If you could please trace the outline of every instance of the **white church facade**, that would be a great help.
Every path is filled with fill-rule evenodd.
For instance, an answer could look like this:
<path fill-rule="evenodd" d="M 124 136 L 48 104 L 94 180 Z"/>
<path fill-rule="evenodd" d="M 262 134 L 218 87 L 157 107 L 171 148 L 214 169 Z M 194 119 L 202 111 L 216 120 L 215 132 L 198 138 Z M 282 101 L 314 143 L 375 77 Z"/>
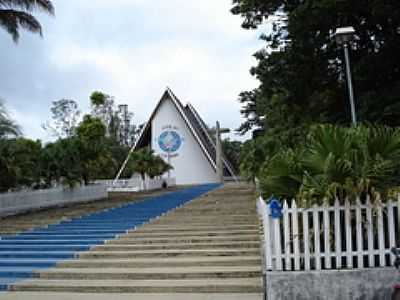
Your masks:
<path fill-rule="evenodd" d="M 215 139 L 211 135 L 209 129 L 191 104 L 184 106 L 169 88 L 167 88 L 142 131 L 134 147 L 134 151 L 144 147 L 150 147 L 160 156 L 174 168 L 166 175 L 175 178 L 177 185 L 215 183 L 219 182 L 217 171 Z M 236 178 L 233 169 L 227 160 L 223 155 L 224 176 Z"/>

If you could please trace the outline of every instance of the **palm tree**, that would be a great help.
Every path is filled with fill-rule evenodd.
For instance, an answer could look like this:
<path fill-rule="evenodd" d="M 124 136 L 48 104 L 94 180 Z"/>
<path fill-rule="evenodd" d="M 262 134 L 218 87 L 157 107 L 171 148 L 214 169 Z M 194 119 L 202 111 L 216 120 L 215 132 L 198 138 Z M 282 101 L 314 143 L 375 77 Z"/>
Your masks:
<path fill-rule="evenodd" d="M 35 10 L 39 10 L 54 16 L 54 6 L 50 0 L 0 0 L 0 27 L 4 28 L 13 38 L 14 42 L 18 41 L 20 34 L 19 32 L 21 28 L 27 30 L 31 32 L 40 34 L 42 37 L 42 29 L 41 25 L 37 19 L 30 13 Z"/>
<path fill-rule="evenodd" d="M 10 119 L 6 110 L 3 104 L 0 99 L 0 139 L 11 135 L 16 136 L 20 134 L 20 129 L 18 125 L 11 119 Z"/>
<path fill-rule="evenodd" d="M 160 157 L 154 154 L 153 150 L 149 148 L 144 148 L 132 153 L 130 158 L 130 162 L 132 166 L 132 170 L 136 173 L 139 173 L 141 177 L 143 184 L 145 190 L 146 188 L 145 184 L 146 174 L 151 178 L 157 177 L 162 175 L 173 168 Z"/>

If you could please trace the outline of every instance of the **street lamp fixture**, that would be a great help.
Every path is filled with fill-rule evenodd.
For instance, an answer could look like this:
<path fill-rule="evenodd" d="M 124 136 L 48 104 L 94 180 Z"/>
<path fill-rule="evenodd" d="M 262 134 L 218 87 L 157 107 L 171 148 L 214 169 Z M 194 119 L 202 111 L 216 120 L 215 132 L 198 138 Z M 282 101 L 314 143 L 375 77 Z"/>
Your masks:
<path fill-rule="evenodd" d="M 334 36 L 338 45 L 343 46 L 345 56 L 347 81 L 348 86 L 352 120 L 353 125 L 357 124 L 356 112 L 355 107 L 354 94 L 352 81 L 351 70 L 349 51 L 349 45 L 355 38 L 355 29 L 352 27 L 342 27 L 335 30 Z"/>

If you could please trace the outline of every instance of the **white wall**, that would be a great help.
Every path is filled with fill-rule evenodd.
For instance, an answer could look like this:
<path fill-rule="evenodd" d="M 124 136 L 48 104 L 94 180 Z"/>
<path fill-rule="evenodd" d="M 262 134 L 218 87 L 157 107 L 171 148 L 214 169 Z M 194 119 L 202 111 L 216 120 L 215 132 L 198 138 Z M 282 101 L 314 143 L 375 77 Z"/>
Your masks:
<path fill-rule="evenodd" d="M 96 185 L 83 186 L 72 189 L 65 189 L 61 187 L 44 190 L 31 191 L 15 192 L 0 194 L 0 216 L 10 215 L 32 210 L 37 209 L 73 203 L 97 200 L 107 198 L 106 186 L 103 184 L 94 184 Z"/>
<path fill-rule="evenodd" d="M 171 155 L 169 163 L 175 168 L 170 172 L 170 176 L 176 178 L 176 182 L 178 185 L 187 184 L 201 184 L 218 182 L 217 175 L 207 158 L 187 126 L 171 99 L 166 99 L 161 104 L 155 116 L 152 121 L 152 149 L 158 154 L 168 161 L 168 155 L 160 147 L 158 141 L 160 135 L 166 130 L 174 130 L 180 135 L 183 141 L 179 149 Z"/>

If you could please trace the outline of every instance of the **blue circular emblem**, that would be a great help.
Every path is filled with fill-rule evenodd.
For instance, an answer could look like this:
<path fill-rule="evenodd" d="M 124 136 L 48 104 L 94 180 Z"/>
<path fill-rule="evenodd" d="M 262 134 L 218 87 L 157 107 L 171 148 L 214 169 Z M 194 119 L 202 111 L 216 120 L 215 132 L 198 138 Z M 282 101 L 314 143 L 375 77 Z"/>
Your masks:
<path fill-rule="evenodd" d="M 159 136 L 158 143 L 161 149 L 165 152 L 170 153 L 175 152 L 181 147 L 182 143 L 182 139 L 179 134 L 175 131 L 165 131 Z"/>

